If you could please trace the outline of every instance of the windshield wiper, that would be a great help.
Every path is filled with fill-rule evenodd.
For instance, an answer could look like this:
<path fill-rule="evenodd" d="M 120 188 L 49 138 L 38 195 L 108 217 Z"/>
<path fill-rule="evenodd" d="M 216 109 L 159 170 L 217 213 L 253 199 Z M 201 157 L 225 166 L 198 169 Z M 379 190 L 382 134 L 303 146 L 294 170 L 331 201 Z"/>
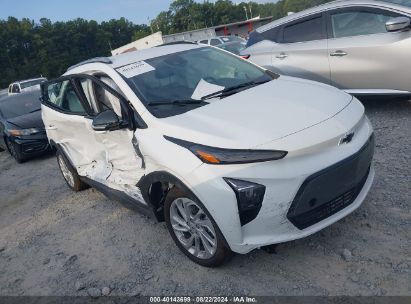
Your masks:
<path fill-rule="evenodd" d="M 41 108 L 37 109 L 36 109 L 29 112 L 30 113 L 36 112 L 41 110 Z"/>
<path fill-rule="evenodd" d="M 257 81 L 252 81 L 243 83 L 235 86 L 229 87 L 219 91 L 206 95 L 200 99 L 205 100 L 217 97 L 223 98 L 234 94 L 246 89 L 271 81 L 273 79 L 265 79 L 267 80 Z"/>
<path fill-rule="evenodd" d="M 147 104 L 148 106 L 167 105 L 179 105 L 183 106 L 193 104 L 199 104 L 204 102 L 203 100 L 185 99 L 179 99 L 179 100 L 161 101 L 155 102 L 150 102 Z"/>

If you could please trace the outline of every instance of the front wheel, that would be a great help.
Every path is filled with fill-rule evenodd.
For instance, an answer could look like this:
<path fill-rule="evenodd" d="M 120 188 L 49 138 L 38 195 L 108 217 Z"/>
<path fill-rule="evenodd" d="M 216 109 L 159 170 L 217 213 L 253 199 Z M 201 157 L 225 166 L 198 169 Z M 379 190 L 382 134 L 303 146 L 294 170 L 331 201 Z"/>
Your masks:
<path fill-rule="evenodd" d="M 21 150 L 21 147 L 17 144 L 11 141 L 7 138 L 6 137 L 5 142 L 6 144 L 10 154 L 18 163 L 21 163 L 25 161 L 25 158 Z"/>
<path fill-rule="evenodd" d="M 232 256 L 232 252 L 225 244 L 223 237 L 216 224 L 202 204 L 192 195 L 183 191 L 175 186 L 167 195 L 164 206 L 165 219 L 169 232 L 176 244 L 183 253 L 193 261 L 203 266 L 210 267 L 215 267 L 220 265 L 226 261 Z"/>

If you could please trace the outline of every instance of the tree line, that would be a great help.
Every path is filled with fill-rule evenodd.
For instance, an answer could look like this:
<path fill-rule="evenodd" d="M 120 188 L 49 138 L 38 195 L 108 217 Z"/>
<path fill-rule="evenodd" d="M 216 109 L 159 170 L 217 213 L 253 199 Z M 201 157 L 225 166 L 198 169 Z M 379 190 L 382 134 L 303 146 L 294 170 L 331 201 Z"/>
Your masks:
<path fill-rule="evenodd" d="M 239 21 L 258 16 L 264 17 L 271 16 L 275 19 L 285 16 L 289 12 L 295 12 L 329 1 L 325 0 L 281 0 L 275 3 L 259 3 L 253 2 L 236 4 L 229 0 L 222 0 L 197 2 L 193 0 L 176 0 L 170 4 L 169 9 L 160 13 L 148 24 L 135 24 L 123 18 L 117 20 L 113 19 L 99 23 L 92 20 L 77 19 L 64 22 L 51 22 L 48 18 L 43 18 L 36 22 L 27 18 L 20 19 L 10 17 L 6 20 L 0 20 L 0 88 L 5 88 L 10 83 L 17 80 L 41 76 L 53 78 L 63 74 L 69 66 L 89 58 L 110 55 L 110 50 L 158 31 L 169 34 Z"/>

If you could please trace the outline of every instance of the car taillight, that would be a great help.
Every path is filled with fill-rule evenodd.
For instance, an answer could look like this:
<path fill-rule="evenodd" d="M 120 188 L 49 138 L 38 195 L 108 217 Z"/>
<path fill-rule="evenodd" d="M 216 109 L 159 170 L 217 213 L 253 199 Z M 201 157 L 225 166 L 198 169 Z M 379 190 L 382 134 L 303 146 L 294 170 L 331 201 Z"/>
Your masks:
<path fill-rule="evenodd" d="M 240 55 L 241 58 L 245 59 L 249 59 L 250 57 L 250 55 Z"/>

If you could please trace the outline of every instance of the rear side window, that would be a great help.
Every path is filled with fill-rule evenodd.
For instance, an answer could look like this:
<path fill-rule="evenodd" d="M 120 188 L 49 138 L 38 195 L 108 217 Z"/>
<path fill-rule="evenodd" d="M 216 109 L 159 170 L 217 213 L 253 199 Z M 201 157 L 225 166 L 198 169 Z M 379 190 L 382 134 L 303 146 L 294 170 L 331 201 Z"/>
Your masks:
<path fill-rule="evenodd" d="M 260 34 L 264 40 L 269 40 L 274 42 L 278 42 L 279 27 L 275 27 L 275 28 L 270 29 Z"/>
<path fill-rule="evenodd" d="M 368 11 L 359 9 L 345 10 L 331 14 L 331 22 L 332 32 L 331 37 L 334 38 L 348 37 L 352 36 L 367 35 L 382 33 L 386 33 L 387 32 L 385 24 L 389 19 L 400 15 L 387 11 L 380 10 L 376 11 Z"/>
<path fill-rule="evenodd" d="M 283 42 L 286 43 L 304 42 L 306 41 L 319 40 L 324 38 L 323 31 L 322 21 L 322 17 L 319 16 L 314 18 L 290 25 L 284 27 L 283 34 Z"/>
<path fill-rule="evenodd" d="M 264 39 L 261 34 L 262 33 L 256 32 L 258 31 L 254 31 L 250 33 L 249 38 L 247 41 L 246 47 L 249 47 L 263 40 L 265 40 Z"/>

